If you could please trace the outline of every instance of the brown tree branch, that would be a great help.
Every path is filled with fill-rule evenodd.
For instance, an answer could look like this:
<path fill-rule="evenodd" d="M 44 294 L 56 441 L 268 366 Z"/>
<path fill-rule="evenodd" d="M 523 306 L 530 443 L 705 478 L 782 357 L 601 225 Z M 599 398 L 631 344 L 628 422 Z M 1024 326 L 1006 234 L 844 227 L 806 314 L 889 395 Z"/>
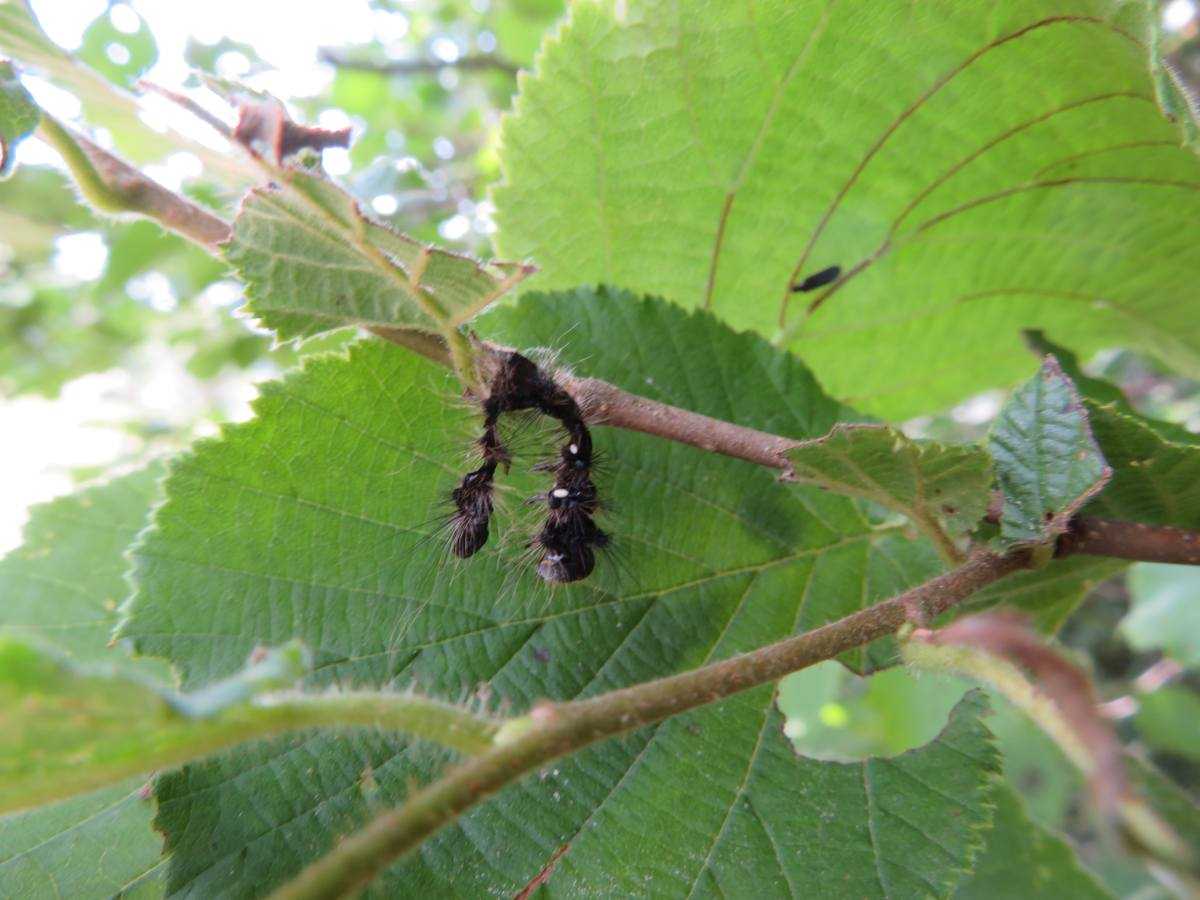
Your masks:
<path fill-rule="evenodd" d="M 1189 565 L 1200 565 L 1200 533 L 1180 528 L 1090 517 L 1080 517 L 1073 521 L 1069 531 L 1060 537 L 1055 552 L 1055 556 L 1080 555 L 1112 557 L 1131 560 Z"/>
<path fill-rule="evenodd" d="M 229 140 L 233 140 L 233 127 L 186 95 L 150 81 L 142 80 L 137 83 L 140 89 L 157 94 L 164 97 L 187 111 L 196 118 L 204 122 L 223 137 Z"/>
<path fill-rule="evenodd" d="M 612 384 L 595 378 L 577 377 L 560 370 L 555 377 L 576 400 L 589 423 L 637 431 L 783 471 L 785 478 L 790 468 L 786 453 L 799 445 L 800 441 L 738 425 L 627 392 Z M 369 329 L 377 336 L 412 350 L 442 365 L 450 366 L 449 354 L 439 337 L 412 330 L 376 326 Z M 482 382 L 488 382 L 500 357 L 513 349 L 488 342 L 476 341 Z"/>
<path fill-rule="evenodd" d="M 895 597 L 811 631 L 708 666 L 579 701 L 537 706 L 525 721 L 526 727 L 505 743 L 458 766 L 437 782 L 413 794 L 402 807 L 382 814 L 361 831 L 343 841 L 274 895 L 291 900 L 344 897 L 362 888 L 390 864 L 471 807 L 508 784 L 555 759 L 593 743 L 767 683 L 894 632 L 911 619 L 914 610 L 929 618 L 948 610 L 979 589 L 1029 565 L 1029 551 L 1015 550 L 1003 555 L 979 552 L 958 568 Z"/>
<path fill-rule="evenodd" d="M 778 470 L 786 477 L 790 470 L 787 453 L 801 442 L 714 418 L 632 394 L 599 379 L 577 377 L 561 371 L 559 378 L 593 424 L 630 429 Z M 221 245 L 233 235 L 230 224 L 166 188 L 81 135 L 72 132 L 49 116 L 44 116 L 39 133 L 62 154 L 86 199 L 104 211 L 145 215 L 219 256 Z M 1200 564 L 1200 533 L 1177 528 L 1086 517 L 1075 520 L 1070 530 L 1059 539 L 1056 556 L 1079 554 L 1194 565 Z M 419 331 L 374 325 L 368 330 L 380 337 L 449 367 L 452 358 L 442 337 Z M 476 341 L 477 361 L 486 382 L 490 380 L 491 369 L 509 348 Z M 988 514 L 998 518 L 998 504 Z"/>

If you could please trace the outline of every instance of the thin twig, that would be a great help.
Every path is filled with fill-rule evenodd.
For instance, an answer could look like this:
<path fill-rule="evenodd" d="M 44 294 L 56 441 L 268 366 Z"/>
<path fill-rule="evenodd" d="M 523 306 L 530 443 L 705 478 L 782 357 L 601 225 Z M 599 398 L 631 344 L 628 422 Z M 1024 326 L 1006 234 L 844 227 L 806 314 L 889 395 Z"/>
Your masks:
<path fill-rule="evenodd" d="M 322 48 L 318 53 L 321 61 L 341 69 L 369 72 L 387 75 L 435 74 L 444 69 L 503 72 L 515 76 L 519 69 L 517 65 L 495 54 L 483 54 L 463 56 L 452 62 L 435 59 L 418 59 L 377 61 L 348 57 L 336 51 Z"/>
<path fill-rule="evenodd" d="M 229 140 L 233 140 L 233 127 L 186 95 L 153 82 L 143 80 L 138 82 L 138 87 L 149 92 L 159 94 L 187 111 L 208 125 L 223 137 Z"/>
<path fill-rule="evenodd" d="M 472 806 L 531 771 L 590 744 L 767 683 L 898 630 L 916 609 L 931 617 L 945 611 L 983 587 L 1029 565 L 1029 552 L 1018 550 L 1003 555 L 981 552 L 954 570 L 902 594 L 817 629 L 699 669 L 618 690 L 586 700 L 537 706 L 528 718 L 528 728 L 512 739 L 450 771 L 444 778 L 413 794 L 402 807 L 387 812 L 341 843 L 275 894 L 275 898 L 330 898 L 346 896 L 364 887 L 382 870 Z"/>
<path fill-rule="evenodd" d="M 156 220 L 164 227 L 203 246 L 211 251 L 231 233 L 228 224 L 216 216 L 164 187 L 82 135 L 69 129 L 50 116 L 44 113 L 37 133 L 61 154 L 86 199 L 102 211 L 110 213 L 137 213 Z"/>

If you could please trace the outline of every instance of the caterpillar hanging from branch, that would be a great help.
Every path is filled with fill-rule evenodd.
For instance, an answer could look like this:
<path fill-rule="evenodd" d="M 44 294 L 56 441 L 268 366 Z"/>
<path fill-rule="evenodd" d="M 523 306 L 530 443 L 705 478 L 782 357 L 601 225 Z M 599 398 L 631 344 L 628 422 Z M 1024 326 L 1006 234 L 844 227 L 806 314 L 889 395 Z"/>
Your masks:
<path fill-rule="evenodd" d="M 511 457 L 499 437 L 499 418 L 505 413 L 532 409 L 559 422 L 567 435 L 556 460 L 537 465 L 534 469 L 553 473 L 554 483 L 545 496 L 546 518 L 528 545 L 541 553 L 535 571 L 547 583 L 569 583 L 588 577 L 595 567 L 595 551 L 608 546 L 610 538 L 594 521 L 599 505 L 597 490 L 591 476 L 594 460 L 591 435 L 576 400 L 528 358 L 514 351 L 502 359 L 481 405 L 484 415 L 484 430 L 477 443 L 483 464 L 466 474 L 450 496 L 455 509 L 450 522 L 450 550 L 457 558 L 469 558 L 487 543 L 493 506 L 494 477 L 498 467 L 511 465 Z"/>

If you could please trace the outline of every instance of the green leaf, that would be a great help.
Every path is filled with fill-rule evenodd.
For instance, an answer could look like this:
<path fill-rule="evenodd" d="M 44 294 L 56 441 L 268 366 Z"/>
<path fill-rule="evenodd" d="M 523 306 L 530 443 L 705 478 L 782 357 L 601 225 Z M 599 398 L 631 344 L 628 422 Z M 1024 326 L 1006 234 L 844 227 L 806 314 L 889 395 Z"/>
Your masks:
<path fill-rule="evenodd" d="M 987 509 L 992 476 L 989 455 L 978 447 L 913 441 L 896 429 L 882 426 L 838 424 L 827 436 L 804 443 L 787 454 L 798 481 L 871 501 L 907 516 L 922 531 L 939 536 L 943 528 L 956 535 L 973 529 Z"/>
<path fill-rule="evenodd" d="M 160 898 L 164 893 L 167 864 L 162 857 L 162 839 L 151 827 L 155 805 L 144 778 L 134 778 L 98 791 L 27 812 L 0 817 L 0 895 L 17 898 L 65 897 L 78 898 L 123 896 L 129 898 Z"/>
<path fill-rule="evenodd" d="M 1019 572 L 981 590 L 958 608 L 957 614 L 964 615 L 997 605 L 1013 606 L 1027 614 L 1035 627 L 1046 633 L 1055 633 L 1090 592 L 1098 585 L 1128 567 L 1127 561 L 1081 555 L 1058 559 L 1050 566 Z"/>
<path fill-rule="evenodd" d="M 105 11 L 93 21 L 84 33 L 78 56 L 81 60 L 114 82 L 125 87 L 132 87 L 140 76 L 158 60 L 157 44 L 144 19 L 136 13 L 138 24 L 137 30 L 131 33 L 119 29 L 115 26 L 109 13 Z"/>
<path fill-rule="evenodd" d="M 1140 563 L 1131 568 L 1126 582 L 1133 606 L 1119 625 L 1122 635 L 1134 648 L 1144 651 L 1161 650 L 1185 667 L 1200 665 L 1200 604 L 1196 601 L 1200 592 L 1200 570 L 1189 566 Z"/>
<path fill-rule="evenodd" d="M 1083 512 L 1088 514 L 1191 529 L 1200 528 L 1200 436 L 1186 430 L 1183 426 L 1146 417 L 1136 411 L 1117 387 L 1105 381 L 1081 374 L 1076 356 L 1069 354 L 1059 357 L 1066 371 L 1079 387 L 1094 436 L 1113 472 L 1111 480 L 1102 493 L 1090 502 Z M 1037 351 L 1059 354 L 1063 350 L 1038 333 L 1026 338 Z"/>
<path fill-rule="evenodd" d="M 1200 699 L 1194 691 L 1185 686 L 1169 685 L 1140 697 L 1136 723 L 1139 733 L 1148 744 L 1156 749 L 1183 756 L 1200 762 Z"/>
<path fill-rule="evenodd" d="M 1071 847 L 1061 838 L 1031 821 L 1019 796 L 1007 782 L 997 782 L 990 797 L 996 804 L 994 824 L 987 836 L 987 847 L 979 857 L 973 873 L 954 894 L 955 900 L 991 900 L 998 897 L 1044 898 L 1048 900 L 1096 900 L 1113 896 L 1081 867 Z"/>
<path fill-rule="evenodd" d="M 1048 541 L 1066 530 L 1071 517 L 1106 484 L 1111 474 L 1093 436 L 1084 407 L 1074 387 L 1053 357 L 1048 356 L 1035 376 L 1015 390 L 1000 411 L 989 435 L 989 448 L 994 458 L 998 481 L 1004 500 L 1001 521 L 1001 539 L 1019 543 Z"/>
<path fill-rule="evenodd" d="M 425 245 L 363 216 L 355 200 L 325 178 L 296 171 L 289 173 L 288 185 L 254 188 L 243 201 L 225 255 L 247 287 L 248 310 L 285 339 L 308 336 L 347 325 L 405 326 L 435 333 L 464 324 L 530 273 L 526 266 L 497 263 L 486 265 L 467 257 Z"/>
<path fill-rule="evenodd" d="M 853 764 L 822 762 L 797 757 L 782 733 L 782 715 L 775 709 L 756 723 L 732 701 L 721 705 L 712 713 L 682 716 L 662 727 L 664 733 L 620 790 L 626 806 L 595 815 L 559 862 L 550 884 L 550 896 L 576 897 L 604 884 L 606 891 L 627 897 L 650 889 L 663 896 L 738 896 L 752 883 L 759 895 L 886 897 L 943 895 L 969 870 L 993 811 L 987 799 L 1000 762 L 980 717 L 988 708 L 982 692 L 971 692 L 956 706 L 946 727 L 930 744 L 892 758 L 870 758 Z M 738 783 L 721 772 L 704 771 L 704 762 L 656 779 L 648 770 L 676 768 L 699 741 L 688 733 L 698 725 L 709 739 L 729 742 L 728 749 L 754 744 L 750 765 L 735 792 L 713 795 L 711 781 Z M 721 713 L 736 719 L 719 736 L 708 731 Z M 719 766 L 725 753 L 709 751 L 708 761 Z"/>
<path fill-rule="evenodd" d="M 240 741 L 298 727 L 290 706 L 247 707 L 245 703 L 252 695 L 291 684 L 304 672 L 295 644 L 257 654 L 240 672 L 199 692 L 184 696 L 121 672 L 98 675 L 81 673 L 18 642 L 0 639 L 0 788 L 0 812 L 32 806 L 109 784 L 132 775 L 173 765 Z"/>
<path fill-rule="evenodd" d="M 4 639 L 0 646 L 0 812 L 26 807 L 105 785 L 133 774 L 170 767 L 239 743 L 321 725 L 349 726 L 367 724 L 383 729 L 407 731 L 466 754 L 489 749 L 500 723 L 450 704 L 409 693 L 345 691 L 306 694 L 283 692 L 311 669 L 311 657 L 296 640 L 274 649 L 257 648 L 239 672 L 186 695 L 147 681 L 136 669 L 94 674 L 52 661 L 25 645 Z"/>
<path fill-rule="evenodd" d="M 6 711 L 15 697 L 38 700 L 36 721 L 6 722 L 0 755 L 0 797 L 10 800 L 43 783 L 51 740 L 74 739 L 68 746 L 78 750 L 80 732 L 95 720 L 80 721 L 82 697 L 74 692 L 84 684 L 100 684 L 108 704 L 113 682 L 78 682 L 44 660 L 28 656 L 7 642 L 14 637 L 87 669 L 166 683 L 169 670 L 158 660 L 134 660 L 109 644 L 118 604 L 127 591 L 125 549 L 145 523 L 162 469 L 154 465 L 104 484 L 32 509 L 23 544 L 0 562 L 0 646 L 5 646 L 5 659 L 23 661 L 16 671 L 6 667 L 0 686 Z M 152 799 L 139 791 L 146 779 L 139 777 L 83 796 L 0 818 L 0 896 L 108 896 L 124 890 L 131 896 L 161 896 L 167 867 L 160 862 L 162 839 L 149 827 L 155 811 Z M 47 696 L 38 672 L 69 691 L 64 697 Z M 19 741 L 18 785 L 13 785 L 9 741 Z M 64 728 L 44 743 L 37 737 L 50 732 L 44 715 L 57 716 Z M 116 697 L 146 694 L 127 685 L 116 686 Z M 67 770 L 77 775 L 82 759 L 71 756 Z"/>
<path fill-rule="evenodd" d="M 142 652 L 168 656 L 190 686 L 227 674 L 253 645 L 299 635 L 315 650 L 315 684 L 416 684 L 429 695 L 457 698 L 481 684 L 508 709 L 521 712 L 537 699 L 588 696 L 735 654 L 846 614 L 928 577 L 941 569 L 929 545 L 868 521 L 851 500 L 804 487 L 782 485 L 760 467 L 634 433 L 596 429 L 608 467 L 600 482 L 617 559 L 586 581 L 549 592 L 513 561 L 532 526 L 519 499 L 545 487 L 545 477 L 523 471 L 556 446 L 556 437 L 538 438 L 503 480 L 515 496 L 493 533 L 510 533 L 466 563 L 449 564 L 436 527 L 447 497 L 468 466 L 462 455 L 479 423 L 456 408 L 451 377 L 422 358 L 369 341 L 340 356 L 308 360 L 303 372 L 263 389 L 253 422 L 232 427 L 174 465 L 154 525 L 136 550 L 137 588 L 123 631 Z M 810 768 L 817 814 L 776 820 L 781 805 L 795 811 L 794 768 L 768 687 L 690 716 L 592 747 L 474 811 L 397 869 L 389 889 L 432 893 L 520 890 L 563 842 L 574 847 L 561 864 L 573 879 L 598 879 L 611 834 L 622 854 L 647 851 L 620 837 L 636 819 L 638 836 L 662 830 L 670 860 L 654 869 L 676 885 L 707 884 L 707 857 L 727 817 L 769 864 L 770 841 L 742 813 L 742 785 L 752 783 L 778 839 L 806 831 L 830 856 L 854 865 L 848 877 L 879 890 L 862 808 L 862 770 Z M 402 738 L 355 732 L 279 739 L 188 767 L 160 783 L 160 820 L 173 852 L 171 891 L 262 890 L 293 873 L 366 818 L 375 802 L 393 802 L 446 758 Z M 564 362 L 664 401 L 798 438 L 824 435 L 843 413 L 796 360 L 750 335 L 735 335 L 710 318 L 627 296 L 583 291 L 570 295 L 532 297 L 480 319 L 481 334 L 520 347 L 558 345 Z M 970 823 L 981 811 L 935 817 L 955 849 L 951 859 L 930 850 L 922 834 L 940 835 L 917 808 L 918 833 L 886 818 L 896 773 L 880 767 L 875 824 L 888 832 L 883 875 L 905 885 L 904 854 L 939 854 L 924 874 L 939 885 L 964 865 Z M 950 795 L 967 798 L 991 762 L 978 752 L 979 768 L 952 754 Z M 819 785 L 827 777 L 853 800 L 854 851 Z M 677 808 L 702 790 L 704 828 L 677 834 L 678 819 L 649 812 Z M 887 643 L 848 654 L 846 661 L 864 670 L 893 662 Z M 721 863 L 741 857 L 732 831 L 719 841 Z M 676 348 L 705 346 L 704 366 L 688 365 Z M 977 734 L 972 706 L 957 721 Z M 790 774 L 774 781 L 784 760 Z"/>
<path fill-rule="evenodd" d="M 40 111 L 33 99 L 21 83 L 12 65 L 0 60 L 0 178 L 7 176 L 12 170 L 15 160 L 15 150 L 18 143 L 35 129 L 40 119 Z"/>
<path fill-rule="evenodd" d="M 769 0 L 751 5 L 702 0 L 666 4 L 635 1 L 578 4 L 564 27 L 547 40 L 502 129 L 497 248 L 509 258 L 531 258 L 540 266 L 539 289 L 596 281 L 635 287 L 690 308 L 705 307 L 737 327 L 750 327 L 800 352 L 830 392 L 865 411 L 894 419 L 944 406 L 985 388 L 1013 383 L 1027 372 L 1018 330 L 1038 326 L 1084 350 L 1133 343 L 1193 373 L 1200 371 L 1200 329 L 1190 307 L 1200 247 L 1177 222 L 1200 219 L 1200 161 L 1181 145 L 1181 129 L 1160 114 L 1148 65 L 1152 6 L 1108 0 L 1013 0 L 981 16 L 977 7 L 948 0 L 902 6 L 865 0 L 824 4 Z M 792 285 L 833 264 L 842 268 L 841 281 L 814 293 L 793 294 Z"/>
<path fill-rule="evenodd" d="M 164 466 L 155 464 L 103 484 L 32 508 L 23 543 L 0 562 L 0 636 L 13 637 L 92 671 L 103 670 L 168 684 L 170 670 L 158 660 L 135 660 L 109 642 L 119 618 L 119 606 L 128 593 L 126 549 L 145 525 Z"/>
<path fill-rule="evenodd" d="M 1090 416 L 1094 434 L 1113 470 L 1112 483 L 1085 509 L 1088 514 L 1135 521 L 1146 524 L 1167 525 L 1189 529 L 1200 528 L 1200 447 L 1195 443 L 1178 443 L 1165 439 L 1160 430 L 1141 417 L 1125 415 L 1110 408 L 1090 406 Z"/>

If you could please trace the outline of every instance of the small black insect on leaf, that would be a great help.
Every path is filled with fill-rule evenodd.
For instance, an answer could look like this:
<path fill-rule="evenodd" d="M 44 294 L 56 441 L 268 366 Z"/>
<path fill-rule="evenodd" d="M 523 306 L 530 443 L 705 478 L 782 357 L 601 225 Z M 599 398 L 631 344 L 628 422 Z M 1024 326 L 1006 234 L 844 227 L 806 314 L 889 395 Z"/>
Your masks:
<path fill-rule="evenodd" d="M 830 284 L 837 280 L 841 273 L 841 266 L 833 265 L 819 271 L 807 277 L 801 282 L 792 287 L 792 292 L 808 292 Z"/>

